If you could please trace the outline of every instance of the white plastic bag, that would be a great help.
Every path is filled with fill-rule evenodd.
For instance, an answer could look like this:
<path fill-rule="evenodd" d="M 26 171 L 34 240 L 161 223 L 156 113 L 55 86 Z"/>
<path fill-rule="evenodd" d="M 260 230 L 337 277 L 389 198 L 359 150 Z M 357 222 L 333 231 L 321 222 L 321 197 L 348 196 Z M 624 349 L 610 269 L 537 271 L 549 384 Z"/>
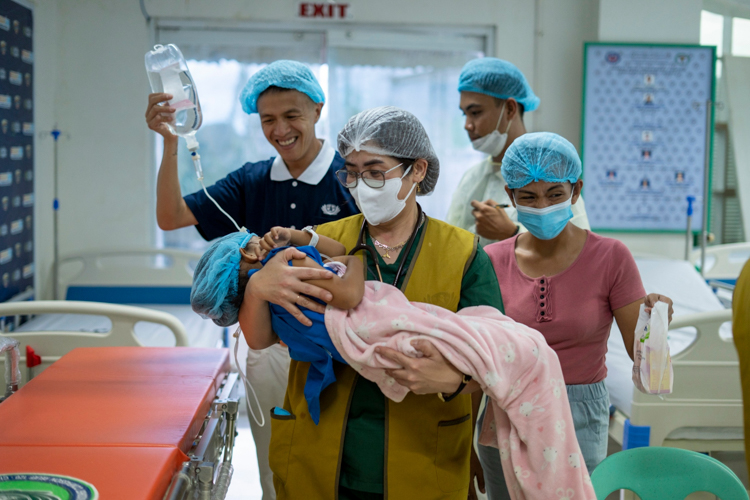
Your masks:
<path fill-rule="evenodd" d="M 657 302 L 650 314 L 645 311 L 645 305 L 641 305 L 634 338 L 634 362 L 632 376 L 635 386 L 642 392 L 648 394 L 668 394 L 672 392 L 673 386 L 673 371 L 667 338 L 668 332 L 668 304 L 661 302 Z"/>

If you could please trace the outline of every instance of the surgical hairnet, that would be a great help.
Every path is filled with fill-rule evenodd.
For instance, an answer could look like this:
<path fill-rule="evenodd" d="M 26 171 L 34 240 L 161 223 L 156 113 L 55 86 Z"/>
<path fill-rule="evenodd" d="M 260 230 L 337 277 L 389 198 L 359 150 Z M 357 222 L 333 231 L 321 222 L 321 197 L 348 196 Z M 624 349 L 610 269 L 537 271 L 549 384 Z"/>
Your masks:
<path fill-rule="evenodd" d="M 424 158 L 428 163 L 425 177 L 420 183 L 420 195 L 428 194 L 433 191 L 439 176 L 439 161 L 423 126 L 415 116 L 407 111 L 391 106 L 387 106 L 365 110 L 352 117 L 338 135 L 338 152 L 345 157 L 355 151 L 365 151 L 373 154 L 412 159 Z"/>
<path fill-rule="evenodd" d="M 567 182 L 575 183 L 581 175 L 582 169 L 581 162 L 575 147 L 568 141 L 557 134 L 546 132 L 524 134 L 514 141 L 508 148 L 502 160 L 501 173 L 510 189 L 516 189 L 538 181 L 558 183 Z"/>
<path fill-rule="evenodd" d="M 501 99 L 513 98 L 523 106 L 525 111 L 533 111 L 538 108 L 540 100 L 534 93 L 520 70 L 510 62 L 492 57 L 485 57 L 472 60 L 465 64 L 459 77 L 458 92 L 465 91 L 486 94 Z"/>
<path fill-rule="evenodd" d="M 204 318 L 211 318 L 218 326 L 228 326 L 238 322 L 239 304 L 239 272 L 241 255 L 239 249 L 244 247 L 253 235 L 245 232 L 234 232 L 215 241 L 201 257 L 195 269 L 190 299 L 193 310 Z"/>
<path fill-rule="evenodd" d="M 325 103 L 325 95 L 318 81 L 310 69 L 300 62 L 288 60 L 279 60 L 268 65 L 253 75 L 242 90 L 239 99 L 243 109 L 247 114 L 258 113 L 257 102 L 260 95 L 270 87 L 277 87 L 295 90 L 305 94 L 315 103 Z"/>

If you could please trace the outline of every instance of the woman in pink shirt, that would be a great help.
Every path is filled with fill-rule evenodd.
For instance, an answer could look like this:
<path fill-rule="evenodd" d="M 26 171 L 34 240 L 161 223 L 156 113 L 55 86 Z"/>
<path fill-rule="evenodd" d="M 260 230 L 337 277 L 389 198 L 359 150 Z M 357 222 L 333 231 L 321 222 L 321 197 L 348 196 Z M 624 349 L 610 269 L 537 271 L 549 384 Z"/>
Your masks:
<path fill-rule="evenodd" d="M 485 247 L 497 273 L 507 316 L 541 332 L 559 357 L 570 402 L 576 434 L 589 472 L 606 456 L 608 436 L 609 398 L 604 382 L 607 372 L 605 361 L 608 338 L 613 319 L 617 321 L 626 348 L 632 360 L 634 333 L 641 303 L 651 308 L 657 300 L 669 303 L 671 316 L 671 299 L 657 294 L 646 296 L 635 261 L 627 248 L 620 241 L 603 237 L 577 227 L 569 222 L 573 216 L 571 207 L 578 199 L 582 188 L 580 159 L 573 145 L 560 136 L 550 133 L 524 134 L 509 147 L 503 159 L 501 170 L 507 184 L 506 190 L 518 212 L 519 221 L 529 230 L 514 237 Z M 479 456 L 483 466 L 490 500 L 508 498 L 503 483 L 499 457 L 496 449 L 481 447 Z"/>

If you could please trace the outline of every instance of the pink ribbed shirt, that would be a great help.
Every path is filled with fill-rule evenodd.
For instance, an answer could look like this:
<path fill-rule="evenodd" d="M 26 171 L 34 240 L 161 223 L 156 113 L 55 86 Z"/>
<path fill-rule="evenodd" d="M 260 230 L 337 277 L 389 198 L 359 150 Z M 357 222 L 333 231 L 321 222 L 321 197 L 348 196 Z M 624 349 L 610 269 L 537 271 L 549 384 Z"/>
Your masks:
<path fill-rule="evenodd" d="M 517 236 L 485 247 L 497 274 L 506 314 L 514 320 L 541 332 L 559 357 L 566 385 L 591 384 L 603 380 L 607 373 L 605 362 L 608 338 L 613 318 L 613 311 L 646 296 L 636 264 L 629 250 L 620 241 L 588 232 L 588 237 L 580 254 L 571 266 L 557 275 L 530 278 L 520 270 L 515 257 L 515 247 Z"/>

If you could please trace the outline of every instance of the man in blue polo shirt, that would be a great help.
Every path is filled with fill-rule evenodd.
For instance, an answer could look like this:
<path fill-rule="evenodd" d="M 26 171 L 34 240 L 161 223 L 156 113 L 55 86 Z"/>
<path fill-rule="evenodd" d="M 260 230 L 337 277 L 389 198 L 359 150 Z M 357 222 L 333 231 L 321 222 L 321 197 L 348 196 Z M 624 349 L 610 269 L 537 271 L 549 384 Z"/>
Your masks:
<path fill-rule="evenodd" d="M 238 224 L 262 236 L 274 226 L 301 228 L 340 219 L 359 212 L 349 192 L 336 180 L 335 171 L 344 168 L 344 161 L 331 145 L 315 137 L 315 125 L 320 117 L 325 98 L 321 87 L 308 67 L 296 61 L 275 61 L 252 76 L 241 93 L 240 101 L 245 112 L 259 114 L 264 135 L 279 154 L 275 158 L 255 163 L 247 163 L 206 190 Z M 174 109 L 163 103 L 172 97 L 165 94 L 150 94 L 146 118 L 149 128 L 164 136 L 164 153 L 157 181 L 157 220 L 160 228 L 167 231 L 193 225 L 205 239 L 209 240 L 237 231 L 232 223 L 202 191 L 182 197 L 177 170 L 178 139 L 165 124 L 172 119 Z M 282 407 L 287 383 L 289 357 L 286 347 L 277 345 L 262 351 L 250 351 L 248 355 L 247 374 L 255 389 L 264 415 L 274 406 Z M 275 498 L 272 474 L 268 465 L 268 452 L 270 440 L 270 424 L 260 427 L 251 419 L 251 426 L 257 450 L 264 500 Z"/>

